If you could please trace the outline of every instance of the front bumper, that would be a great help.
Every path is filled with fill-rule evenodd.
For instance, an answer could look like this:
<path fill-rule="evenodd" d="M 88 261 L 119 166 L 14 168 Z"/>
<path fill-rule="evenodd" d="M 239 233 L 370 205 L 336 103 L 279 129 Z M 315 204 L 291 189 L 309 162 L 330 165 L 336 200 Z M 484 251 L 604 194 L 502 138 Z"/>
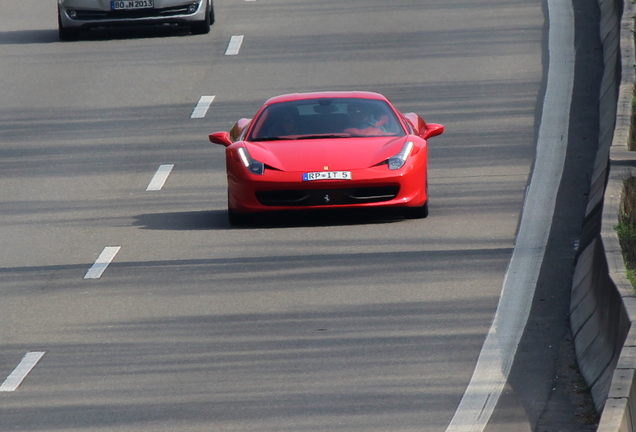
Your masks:
<path fill-rule="evenodd" d="M 111 10 L 111 0 L 60 0 L 58 4 L 60 21 L 61 26 L 65 28 L 82 28 L 138 25 L 161 24 L 190 24 L 205 21 L 207 12 L 207 0 L 154 0 L 155 8 L 124 10 Z"/>
<path fill-rule="evenodd" d="M 299 181 L 303 173 L 269 173 L 265 179 L 249 174 L 244 175 L 240 169 L 238 176 L 228 171 L 228 207 L 233 211 L 239 213 L 309 209 L 372 207 L 420 207 L 428 201 L 426 182 L 426 168 L 408 169 L 400 173 L 391 172 L 384 166 L 351 172 L 354 180 L 322 180 L 307 182 Z"/>

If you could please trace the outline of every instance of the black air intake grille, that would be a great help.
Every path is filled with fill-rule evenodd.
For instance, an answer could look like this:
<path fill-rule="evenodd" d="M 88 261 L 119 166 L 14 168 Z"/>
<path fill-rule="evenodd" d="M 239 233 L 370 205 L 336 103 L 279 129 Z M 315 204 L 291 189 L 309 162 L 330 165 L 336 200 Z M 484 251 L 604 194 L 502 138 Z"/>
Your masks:
<path fill-rule="evenodd" d="M 97 20 L 110 20 L 125 19 L 148 18 L 157 18 L 181 15 L 192 15 L 188 11 L 188 5 L 183 5 L 166 8 L 158 9 L 142 9 L 130 10 L 108 11 L 76 10 L 76 15 L 75 19 L 84 21 Z"/>
<path fill-rule="evenodd" d="M 388 201 L 396 197 L 399 191 L 399 186 L 383 186 L 379 187 L 365 187 L 341 189 L 307 190 L 260 191 L 256 193 L 257 198 L 260 203 L 267 206 L 311 206 L 334 205 L 357 204 Z"/>

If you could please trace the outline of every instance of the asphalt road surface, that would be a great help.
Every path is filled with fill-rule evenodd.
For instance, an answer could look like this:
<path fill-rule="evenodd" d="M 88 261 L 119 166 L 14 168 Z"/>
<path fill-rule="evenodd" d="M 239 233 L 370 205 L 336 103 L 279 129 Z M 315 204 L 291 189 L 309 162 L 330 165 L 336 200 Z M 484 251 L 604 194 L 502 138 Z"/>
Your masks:
<path fill-rule="evenodd" d="M 150 431 L 367 432 L 446 431 L 469 382 L 498 303 L 532 169 L 547 70 L 547 9 L 539 0 L 215 0 L 216 21 L 209 35 L 192 36 L 178 28 L 98 29 L 85 34 L 79 42 L 63 43 L 57 39 L 56 2 L 3 1 L 0 22 L 0 379 L 24 372 L 19 387 L 0 393 L 0 431 Z M 249 117 L 269 96 L 310 90 L 369 90 L 386 94 L 398 108 L 446 126 L 445 134 L 430 140 L 430 216 L 423 220 L 404 220 L 390 213 L 319 213 L 274 217 L 253 226 L 232 229 L 227 222 L 223 149 L 206 141 L 209 133 L 230 128 L 239 117 Z M 508 383 L 487 431 L 587 431 L 571 377 L 563 381 L 563 371 L 573 371 L 567 328 L 567 297 L 594 147 L 600 57 L 594 1 L 586 0 L 575 5 L 577 62 L 570 145 L 551 238 L 532 313 Z"/>

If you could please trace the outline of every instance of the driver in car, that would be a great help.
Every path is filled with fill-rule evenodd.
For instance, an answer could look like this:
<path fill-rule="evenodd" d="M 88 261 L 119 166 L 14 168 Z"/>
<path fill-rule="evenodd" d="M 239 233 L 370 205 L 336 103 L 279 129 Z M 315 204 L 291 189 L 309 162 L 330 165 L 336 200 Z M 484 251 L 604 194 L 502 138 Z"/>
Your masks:
<path fill-rule="evenodd" d="M 352 135 L 370 136 L 379 135 L 386 135 L 386 132 L 380 127 L 387 122 L 388 118 L 376 121 L 370 108 L 362 104 L 351 104 L 347 107 L 347 111 L 350 121 L 350 126 L 343 131 Z"/>

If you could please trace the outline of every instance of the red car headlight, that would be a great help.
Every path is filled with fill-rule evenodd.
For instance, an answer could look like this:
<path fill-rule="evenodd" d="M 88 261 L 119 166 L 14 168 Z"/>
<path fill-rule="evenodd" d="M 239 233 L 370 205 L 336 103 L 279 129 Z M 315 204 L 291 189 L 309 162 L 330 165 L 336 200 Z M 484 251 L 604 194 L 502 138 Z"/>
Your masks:
<path fill-rule="evenodd" d="M 263 163 L 256 160 L 252 158 L 248 151 L 245 147 L 242 147 L 237 150 L 241 161 L 250 173 L 258 175 L 264 175 L 265 166 Z"/>
<path fill-rule="evenodd" d="M 396 170 L 402 168 L 406 162 L 412 151 L 414 144 L 412 141 L 407 141 L 404 145 L 399 153 L 392 157 L 388 159 L 388 166 L 390 170 Z"/>

